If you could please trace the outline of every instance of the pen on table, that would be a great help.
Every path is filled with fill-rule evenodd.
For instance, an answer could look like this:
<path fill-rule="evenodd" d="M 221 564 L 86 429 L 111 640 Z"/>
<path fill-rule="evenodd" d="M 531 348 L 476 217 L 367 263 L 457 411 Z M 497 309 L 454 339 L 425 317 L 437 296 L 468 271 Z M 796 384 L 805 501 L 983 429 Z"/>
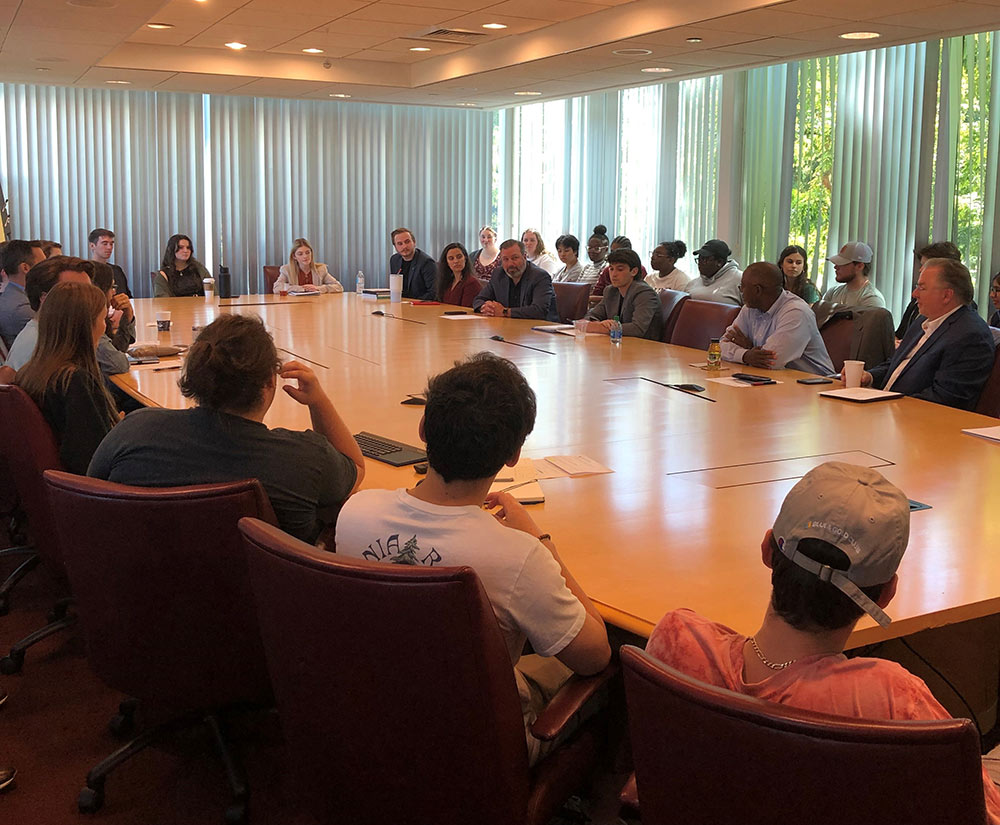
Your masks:
<path fill-rule="evenodd" d="M 172 365 L 174 366 L 158 367 L 154 368 L 154 372 L 166 371 L 179 370 L 182 368 L 181 365 Z"/>

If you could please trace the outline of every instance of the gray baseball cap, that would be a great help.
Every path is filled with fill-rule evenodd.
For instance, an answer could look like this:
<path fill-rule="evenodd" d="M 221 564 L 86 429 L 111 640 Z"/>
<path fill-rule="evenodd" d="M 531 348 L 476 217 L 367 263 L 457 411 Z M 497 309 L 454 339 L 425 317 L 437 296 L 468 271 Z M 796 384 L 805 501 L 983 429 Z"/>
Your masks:
<path fill-rule="evenodd" d="M 910 514 L 908 498 L 901 491 L 873 469 L 840 462 L 827 462 L 807 473 L 788 493 L 773 526 L 774 539 L 784 555 L 799 566 L 838 588 L 881 625 L 888 625 L 892 619 L 859 589 L 888 582 L 896 571 L 908 543 Z M 840 572 L 797 551 L 798 542 L 804 538 L 820 539 L 842 550 L 850 560 L 848 569 Z"/>
<path fill-rule="evenodd" d="M 873 251 L 870 246 L 863 242 L 854 242 L 843 245 L 838 254 L 828 257 L 827 261 L 834 263 L 836 265 L 842 265 L 853 262 L 870 263 L 873 259 Z"/>

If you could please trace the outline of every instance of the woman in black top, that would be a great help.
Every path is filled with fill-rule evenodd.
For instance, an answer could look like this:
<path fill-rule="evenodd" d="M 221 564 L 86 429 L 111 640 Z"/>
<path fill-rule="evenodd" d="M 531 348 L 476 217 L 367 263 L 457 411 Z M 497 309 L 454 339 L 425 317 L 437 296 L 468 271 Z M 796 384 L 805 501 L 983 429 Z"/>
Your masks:
<path fill-rule="evenodd" d="M 211 277 L 204 266 L 195 259 L 192 240 L 187 236 L 182 234 L 175 234 L 169 239 L 161 261 L 161 268 L 154 282 L 154 297 L 204 296 L 203 279 Z"/>
<path fill-rule="evenodd" d="M 106 296 L 92 284 L 61 282 L 49 291 L 38 315 L 38 340 L 31 360 L 19 370 L 14 380 L 37 404 L 53 431 L 59 446 L 60 461 L 67 471 L 83 475 L 97 446 L 118 420 L 118 414 L 105 388 L 96 357 L 97 343 L 104 334 L 108 305 Z"/>

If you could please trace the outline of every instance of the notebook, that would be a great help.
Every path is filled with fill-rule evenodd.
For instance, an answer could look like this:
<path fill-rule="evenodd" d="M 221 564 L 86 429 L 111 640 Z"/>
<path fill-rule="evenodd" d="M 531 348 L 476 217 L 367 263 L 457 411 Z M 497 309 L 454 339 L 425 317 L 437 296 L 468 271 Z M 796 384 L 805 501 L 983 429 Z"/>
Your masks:
<path fill-rule="evenodd" d="M 859 388 L 844 388 L 835 390 L 823 391 L 817 394 L 822 396 L 859 403 L 868 403 L 892 399 L 902 397 L 902 393 L 891 391 L 857 387 Z"/>

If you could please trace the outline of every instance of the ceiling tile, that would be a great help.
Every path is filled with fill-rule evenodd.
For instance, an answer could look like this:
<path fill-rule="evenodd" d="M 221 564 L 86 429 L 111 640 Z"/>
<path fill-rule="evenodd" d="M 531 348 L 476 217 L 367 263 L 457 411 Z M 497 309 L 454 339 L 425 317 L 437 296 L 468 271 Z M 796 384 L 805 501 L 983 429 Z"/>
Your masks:
<path fill-rule="evenodd" d="M 227 75 L 212 75 L 192 73 L 177 73 L 163 81 L 156 86 L 157 91 L 174 91 L 210 93 L 221 94 L 231 92 L 258 78 L 245 76 Z"/>
<path fill-rule="evenodd" d="M 711 31 L 716 30 L 768 36 L 780 35 L 822 28 L 839 24 L 840 20 L 834 17 L 790 13 L 771 8 L 762 8 L 701 22 L 698 27 Z"/>
<path fill-rule="evenodd" d="M 864 28 L 879 32 L 883 37 L 878 40 L 856 41 L 843 41 L 838 35 L 858 29 L 856 25 L 846 22 L 828 28 L 813 30 L 800 34 L 788 34 L 793 39 L 820 41 L 831 40 L 830 52 L 841 51 L 844 43 L 856 44 L 857 48 L 851 50 L 864 50 L 877 48 L 886 41 L 894 41 L 915 40 L 927 36 L 927 31 L 916 27 L 907 27 L 880 23 L 876 25 L 867 20 Z"/>
<path fill-rule="evenodd" d="M 173 76 L 175 72 L 169 72 L 131 69 L 118 69 L 102 67 L 92 67 L 78 78 L 76 85 L 89 86 L 105 86 L 125 90 L 134 88 L 139 89 L 149 89 Z M 110 80 L 116 80 L 129 81 L 131 85 L 119 85 L 106 84 Z"/>
<path fill-rule="evenodd" d="M 321 42 L 315 35 L 303 35 L 267 50 L 271 53 L 304 55 L 303 49 L 310 48 L 323 48 L 323 53 L 305 56 L 315 58 L 321 62 L 326 59 L 343 57 L 359 49 L 359 45 L 355 43 L 349 46 L 334 46 L 330 44 Z"/>
<path fill-rule="evenodd" d="M 884 15 L 934 6 L 947 5 L 946 0 L 868 0 L 839 0 L 835 3 L 828 0 L 794 0 L 781 8 L 790 12 L 797 13 L 812 14 L 850 20 L 865 20 Z"/>
<path fill-rule="evenodd" d="M 333 12 L 321 15 L 289 14 L 287 10 L 283 12 L 279 10 L 249 10 L 244 7 L 228 15 L 219 22 L 220 25 L 270 28 L 281 29 L 297 29 L 301 31 L 308 31 L 325 25 L 342 15 Z"/>
<path fill-rule="evenodd" d="M 325 84 L 318 84 L 314 81 L 305 81 L 265 78 L 261 78 L 250 82 L 239 88 L 240 94 L 252 94 L 256 96 L 279 97 L 295 97 L 315 91 Z"/>
<path fill-rule="evenodd" d="M 446 20 L 445 25 L 449 28 L 468 30 L 486 33 L 488 37 L 481 42 L 486 42 L 515 34 L 519 34 L 543 28 L 552 24 L 547 21 L 502 15 L 488 10 L 471 13 Z M 491 30 L 481 28 L 486 23 L 498 23 L 505 24 L 508 28 L 501 30 Z"/>
<path fill-rule="evenodd" d="M 448 9 L 407 6 L 390 3 L 376 2 L 346 16 L 346 20 L 358 20 L 408 24 L 412 27 L 421 28 L 444 21 L 454 16 L 454 10 Z"/>
<path fill-rule="evenodd" d="M 479 10 L 483 10 L 492 5 L 491 0 L 433 0 L 435 8 L 451 9 L 457 12 L 470 12 Z M 395 4 L 400 5 L 422 7 L 426 0 L 394 0 Z"/>
<path fill-rule="evenodd" d="M 531 18 L 555 22 L 568 20 L 603 10 L 604 7 L 585 3 L 573 2 L 569 0 L 507 0 L 489 8 L 492 12 L 503 15 L 526 18 Z"/>
<path fill-rule="evenodd" d="M 951 31 L 975 28 L 980 29 L 1000 27 L 1000 7 L 959 2 L 945 6 L 923 9 L 897 14 L 881 16 L 870 21 L 877 26 L 884 23 L 897 25 L 912 26 L 941 31 Z"/>
<path fill-rule="evenodd" d="M 413 24 L 405 23 L 397 23 L 346 18 L 337 21 L 335 25 L 329 27 L 328 33 L 336 36 L 350 37 L 356 34 L 365 35 L 382 35 L 381 40 L 384 41 L 395 37 L 412 36 L 418 29 Z"/>
<path fill-rule="evenodd" d="M 242 11 L 271 11 L 282 12 L 286 14 L 326 16 L 330 20 L 356 10 L 368 4 L 365 0 L 249 0 L 239 0 L 234 4 Z M 190 0 L 179 1 L 190 4 Z"/>
<path fill-rule="evenodd" d="M 429 48 L 431 52 L 416 53 L 426 57 L 433 57 L 456 52 L 470 47 L 468 45 L 453 43 L 447 43 L 423 39 L 400 38 L 389 40 L 378 46 L 378 50 L 401 52 L 408 52 L 413 48 Z"/>
<path fill-rule="evenodd" d="M 367 49 L 353 52 L 348 56 L 352 60 L 365 60 L 404 64 L 415 63 L 419 62 L 423 60 L 431 59 L 432 55 L 428 53 L 418 53 L 407 51 L 388 51 L 372 49 Z"/>
<path fill-rule="evenodd" d="M 225 48 L 225 43 L 235 41 L 245 43 L 248 51 L 265 51 L 305 33 L 302 29 L 278 29 L 258 27 L 232 26 L 223 22 L 210 27 L 200 34 L 190 39 L 185 45 L 206 48 Z"/>

